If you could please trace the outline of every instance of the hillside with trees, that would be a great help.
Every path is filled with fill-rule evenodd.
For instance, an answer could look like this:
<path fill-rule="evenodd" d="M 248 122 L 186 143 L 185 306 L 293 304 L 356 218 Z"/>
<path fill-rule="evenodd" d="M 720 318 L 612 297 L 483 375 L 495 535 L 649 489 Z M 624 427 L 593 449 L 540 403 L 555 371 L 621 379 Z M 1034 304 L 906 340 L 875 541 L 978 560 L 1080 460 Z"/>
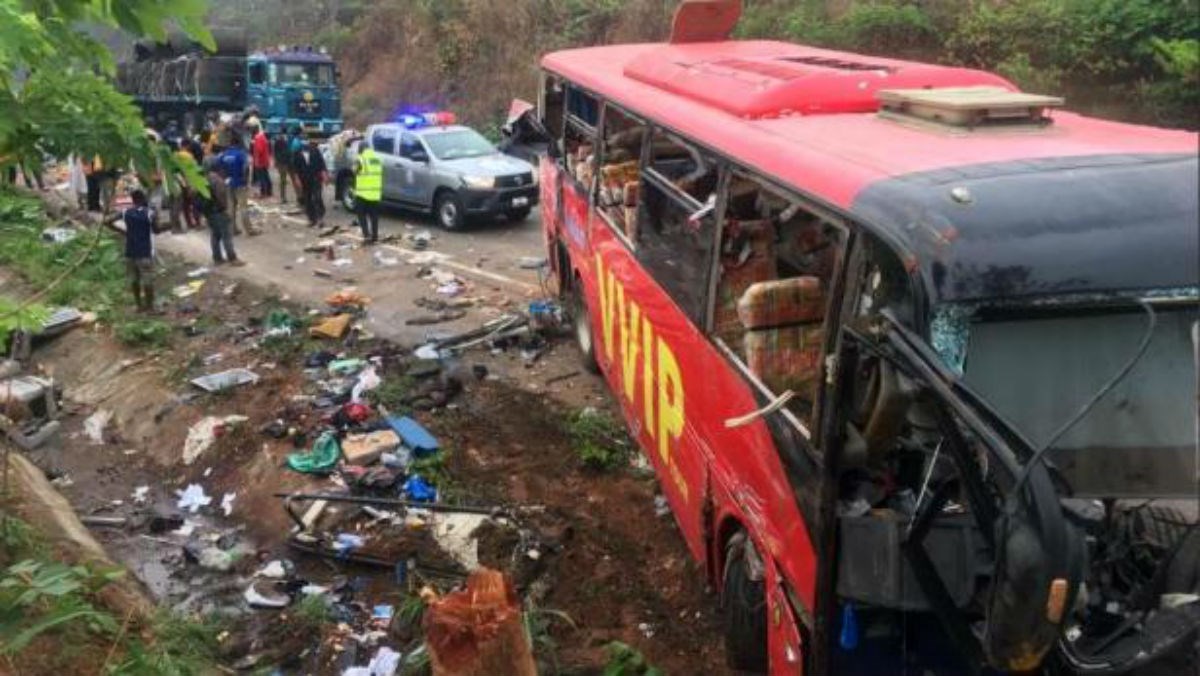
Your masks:
<path fill-rule="evenodd" d="M 1200 0 L 748 0 L 738 34 L 742 37 L 769 37 L 859 52 L 971 66 L 998 71 L 1031 92 L 1065 94 L 1070 107 L 1104 117 L 1177 127 L 1195 127 L 1200 99 Z M 338 57 L 347 91 L 345 108 L 352 123 L 363 124 L 408 106 L 449 107 L 484 130 L 495 127 L 512 97 L 533 97 L 539 55 L 548 51 L 579 45 L 664 39 L 675 0 L 232 0 L 213 0 L 210 23 L 244 25 L 260 45 L 299 41 L 328 46 Z"/>

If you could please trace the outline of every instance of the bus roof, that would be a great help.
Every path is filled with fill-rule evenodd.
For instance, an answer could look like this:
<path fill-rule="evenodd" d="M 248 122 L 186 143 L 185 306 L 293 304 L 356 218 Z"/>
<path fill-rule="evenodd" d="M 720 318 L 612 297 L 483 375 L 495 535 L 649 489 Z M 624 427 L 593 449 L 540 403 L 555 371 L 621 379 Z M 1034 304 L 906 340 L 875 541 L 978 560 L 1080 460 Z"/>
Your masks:
<path fill-rule="evenodd" d="M 1004 184 L 1001 194 L 1011 197 L 1042 185 L 1060 192 L 1055 208 L 1091 201 L 1093 189 L 1063 180 L 1075 165 L 1087 164 L 1100 186 L 1120 188 L 1120 181 L 1100 180 L 1111 165 L 1124 177 L 1137 173 L 1129 163 L 1155 163 L 1167 156 L 1179 158 L 1171 195 L 1194 194 L 1175 206 L 1185 211 L 1195 207 L 1197 134 L 1107 121 L 1056 111 L 1051 125 L 968 130 L 910 122 L 876 114 L 875 93 L 883 89 L 991 85 L 1014 89 L 1010 83 L 982 71 L 926 65 L 768 41 L 727 41 L 693 44 L 637 44 L 565 50 L 544 56 L 543 67 L 633 112 L 652 119 L 814 199 L 849 212 L 882 229 L 917 259 L 935 301 L 1042 293 L 1068 293 L 1114 289 L 1196 285 L 1198 248 L 1195 216 L 1154 229 L 1113 239 L 1107 256 L 1090 248 L 1076 264 L 1063 267 L 1077 272 L 1088 262 L 1124 254 L 1130 274 L 1121 279 L 1063 277 L 1053 269 L 1086 240 L 1057 240 L 1048 267 L 1029 276 L 1038 283 L 987 290 L 987 284 L 947 276 L 946 269 L 968 274 L 1028 253 L 1027 246 L 1006 247 L 1004 242 L 1029 244 L 1020 223 L 980 221 L 977 225 L 961 224 L 945 204 L 956 177 L 973 180 L 975 207 L 983 208 L 996 180 Z M 928 214 L 932 204 L 941 211 L 932 219 L 943 236 L 913 235 L 913 214 Z M 1121 190 L 1135 202 L 1124 207 L 1132 212 L 1152 198 L 1143 180 L 1139 193 Z M 1163 266 L 1162 251 L 1176 252 L 1173 265 Z M 1140 278 L 1132 271 L 1139 266 L 1157 269 Z M 1132 253 L 1125 251 L 1133 237 L 1142 237 Z M 1069 231 L 1086 236 L 1087 227 L 1071 226 Z M 1023 176 L 1017 185 L 998 176 Z M 998 213 L 1012 204 L 991 204 Z M 996 245 L 967 247 L 973 241 Z"/>

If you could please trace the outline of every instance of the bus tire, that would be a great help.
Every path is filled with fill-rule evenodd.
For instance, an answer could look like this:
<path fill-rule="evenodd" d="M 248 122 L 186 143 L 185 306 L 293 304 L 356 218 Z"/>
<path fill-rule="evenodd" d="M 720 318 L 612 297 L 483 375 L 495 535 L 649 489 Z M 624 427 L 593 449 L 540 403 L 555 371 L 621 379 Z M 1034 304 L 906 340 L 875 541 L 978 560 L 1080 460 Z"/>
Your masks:
<path fill-rule="evenodd" d="M 749 564 L 746 559 L 746 538 L 734 536 L 727 548 L 721 596 L 722 620 L 728 666 L 737 671 L 762 675 L 768 671 L 767 615 L 764 580 L 752 580 Z"/>
<path fill-rule="evenodd" d="M 595 374 L 600 373 L 595 351 L 595 335 L 592 329 L 589 313 L 583 295 L 582 282 L 576 277 L 575 282 L 568 292 L 568 307 L 571 317 L 573 333 L 579 348 L 581 364 L 588 372 Z"/>

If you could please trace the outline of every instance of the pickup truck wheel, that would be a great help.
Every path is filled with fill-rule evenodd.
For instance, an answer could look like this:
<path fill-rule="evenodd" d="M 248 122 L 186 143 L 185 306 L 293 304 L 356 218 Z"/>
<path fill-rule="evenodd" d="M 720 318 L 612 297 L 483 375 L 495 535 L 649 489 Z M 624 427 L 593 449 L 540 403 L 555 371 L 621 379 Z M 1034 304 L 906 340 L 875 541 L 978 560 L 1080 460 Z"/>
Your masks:
<path fill-rule="evenodd" d="M 435 204 L 434 212 L 440 226 L 447 230 L 458 230 L 463 226 L 464 220 L 463 207 L 460 199 L 456 193 L 449 191 L 445 191 L 438 194 Z"/>
<path fill-rule="evenodd" d="M 355 190 L 353 186 L 349 185 L 344 188 L 341 202 L 343 206 L 347 211 L 352 212 L 356 211 Z"/>
<path fill-rule="evenodd" d="M 593 332 L 580 280 L 576 279 L 567 296 L 568 309 L 572 322 L 572 328 L 580 353 L 581 364 L 589 373 L 598 374 L 600 371 L 595 352 L 595 336 Z"/>
<path fill-rule="evenodd" d="M 728 665 L 734 670 L 756 674 L 765 674 L 768 666 L 767 645 L 767 615 L 764 580 L 752 580 L 746 554 L 746 540 L 736 536 L 727 549 L 721 600 L 722 617 Z"/>

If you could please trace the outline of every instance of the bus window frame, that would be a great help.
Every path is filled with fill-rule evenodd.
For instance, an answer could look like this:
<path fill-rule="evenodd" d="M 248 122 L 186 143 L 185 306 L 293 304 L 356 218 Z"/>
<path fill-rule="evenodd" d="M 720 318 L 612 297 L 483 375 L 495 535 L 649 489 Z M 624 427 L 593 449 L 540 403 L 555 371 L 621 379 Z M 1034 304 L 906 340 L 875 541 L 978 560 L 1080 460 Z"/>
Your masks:
<path fill-rule="evenodd" d="M 848 259 L 851 252 L 854 228 L 849 220 L 837 213 L 821 206 L 800 194 L 750 168 L 723 158 L 725 165 L 724 174 L 719 184 L 717 207 L 718 225 L 716 247 L 720 246 L 727 215 L 728 191 L 735 177 L 755 182 L 762 188 L 800 208 L 838 231 L 839 241 L 839 255 L 830 279 L 822 325 L 823 334 L 819 381 L 811 421 L 806 422 L 785 406 L 774 412 L 796 428 L 812 446 L 810 456 L 821 454 L 818 447 L 821 442 L 821 422 L 826 406 L 826 397 L 832 374 L 836 371 L 836 349 L 842 321 Z M 705 332 L 707 337 L 767 401 L 777 400 L 783 393 L 772 391 L 749 367 L 743 357 L 714 332 L 720 257 L 715 255 L 710 274 L 710 284 L 708 316 L 709 320 Z M 819 457 L 812 457 L 819 464 L 824 464 Z"/>
<path fill-rule="evenodd" d="M 540 74 L 541 78 L 537 103 L 539 116 L 554 142 L 553 147 L 557 147 L 560 157 L 564 149 L 560 146 L 565 130 L 565 78 L 544 69 Z M 547 118 L 547 93 L 552 89 L 558 91 L 563 100 L 561 114 L 558 119 L 552 122 Z"/>
<path fill-rule="evenodd" d="M 615 107 L 624 116 L 641 124 L 648 130 L 653 129 L 653 124 L 645 118 L 630 111 L 624 107 L 613 103 L 607 99 L 601 98 L 601 110 L 599 124 L 597 163 L 597 168 L 603 167 L 607 150 L 607 145 L 604 133 L 607 123 L 608 110 Z M 635 252 L 638 244 L 628 237 L 627 233 L 609 218 L 608 214 L 598 207 L 598 195 L 600 187 L 599 181 L 595 181 L 593 188 L 593 193 L 589 196 L 590 204 L 600 215 L 602 220 L 613 234 L 623 243 L 630 252 Z M 639 182 L 646 162 L 649 134 L 644 134 L 638 158 L 639 168 Z"/>
<path fill-rule="evenodd" d="M 640 184 L 650 183 L 657 189 L 662 190 L 666 198 L 674 200 L 693 213 L 702 209 L 705 205 L 665 176 L 651 167 L 653 143 L 657 133 L 668 135 L 673 142 L 692 148 L 711 161 L 717 175 L 716 191 L 718 203 L 721 199 L 721 190 L 730 172 L 730 162 L 720 154 L 701 144 L 697 143 L 659 123 L 647 121 L 647 133 L 643 140 L 640 162 Z M 709 264 L 704 272 L 708 279 L 699 280 L 702 285 L 703 305 L 698 318 L 684 310 L 673 292 L 647 268 L 645 262 L 636 252 L 641 248 L 638 242 L 634 242 L 632 250 L 639 266 L 649 278 L 653 280 L 692 325 L 705 335 L 709 335 L 715 304 L 715 281 L 713 277 L 714 266 L 719 263 L 719 246 L 723 223 L 722 213 L 715 211 L 705 217 L 714 220 L 709 245 Z M 642 187 L 639 192 L 639 214 L 647 191 Z M 639 234 L 648 231 L 639 226 Z"/>

